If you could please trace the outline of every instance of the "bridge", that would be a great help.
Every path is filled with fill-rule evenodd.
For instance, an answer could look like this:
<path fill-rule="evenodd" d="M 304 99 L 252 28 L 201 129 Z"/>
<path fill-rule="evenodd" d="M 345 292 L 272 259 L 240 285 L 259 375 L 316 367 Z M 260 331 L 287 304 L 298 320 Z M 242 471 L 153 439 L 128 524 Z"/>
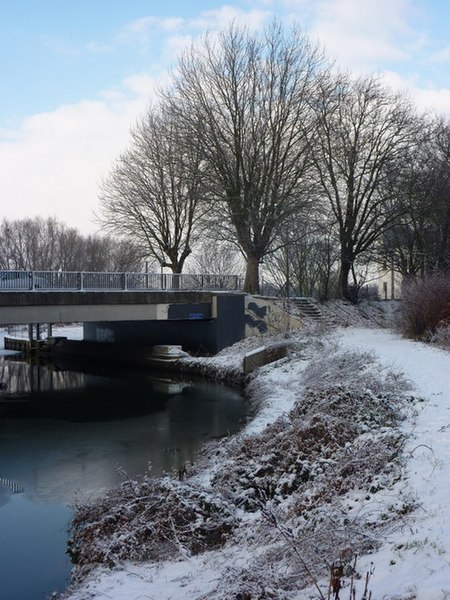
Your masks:
<path fill-rule="evenodd" d="M 0 271 L 0 324 L 29 324 L 32 339 L 34 323 L 39 338 L 39 324 L 50 324 L 77 322 L 83 323 L 84 340 L 88 342 L 119 345 L 123 347 L 142 345 L 174 344 L 181 345 L 188 350 L 214 353 L 245 336 L 245 295 L 242 291 L 240 279 L 235 275 L 143 273 L 57 272 L 45 271 Z"/>

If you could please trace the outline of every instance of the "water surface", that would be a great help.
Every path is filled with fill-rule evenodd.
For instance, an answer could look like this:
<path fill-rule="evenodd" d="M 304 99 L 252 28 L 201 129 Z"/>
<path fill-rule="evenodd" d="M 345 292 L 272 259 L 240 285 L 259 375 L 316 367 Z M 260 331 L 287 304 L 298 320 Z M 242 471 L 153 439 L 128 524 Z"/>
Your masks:
<path fill-rule="evenodd" d="M 69 582 L 70 563 L 66 553 L 67 527 L 71 517 L 71 505 L 105 491 L 127 477 L 135 477 L 151 470 L 155 475 L 165 471 L 177 471 L 188 461 L 193 461 L 200 445 L 209 439 L 238 430 L 245 418 L 246 407 L 239 393 L 229 388 L 204 382 L 171 381 L 164 378 L 153 379 L 141 370 L 82 369 L 79 365 L 31 365 L 6 357 L 0 359 L 0 598 L 7 600 L 44 600 L 55 590 L 63 590 Z"/>

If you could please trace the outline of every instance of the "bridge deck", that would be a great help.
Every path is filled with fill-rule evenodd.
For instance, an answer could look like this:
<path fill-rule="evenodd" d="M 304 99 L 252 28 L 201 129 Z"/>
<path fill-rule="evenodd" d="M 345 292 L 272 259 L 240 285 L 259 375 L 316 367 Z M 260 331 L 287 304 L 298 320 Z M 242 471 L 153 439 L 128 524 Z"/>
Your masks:
<path fill-rule="evenodd" d="M 215 298 L 220 294 L 230 295 L 224 292 L 188 291 L 121 292 L 42 292 L 37 293 L 33 291 L 0 293 L 0 324 L 16 324 L 112 321 L 140 321 L 195 318 L 215 318 Z"/>

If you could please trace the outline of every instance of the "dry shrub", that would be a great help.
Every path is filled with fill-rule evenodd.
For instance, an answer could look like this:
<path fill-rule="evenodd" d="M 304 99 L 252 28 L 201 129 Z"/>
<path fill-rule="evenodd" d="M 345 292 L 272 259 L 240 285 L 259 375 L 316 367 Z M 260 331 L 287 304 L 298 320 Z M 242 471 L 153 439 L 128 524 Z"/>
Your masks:
<path fill-rule="evenodd" d="M 77 573 L 88 570 L 98 563 L 111 567 L 123 560 L 159 560 L 181 555 L 197 554 L 208 549 L 220 547 L 236 524 L 232 508 L 217 495 L 212 495 L 192 485 L 166 477 L 155 479 L 146 476 L 140 481 L 127 481 L 109 491 L 107 495 L 90 503 L 77 506 L 71 528 L 72 538 L 69 545 L 73 562 L 78 565 Z"/>
<path fill-rule="evenodd" d="M 450 350 L 450 325 L 445 325 L 437 328 L 436 330 L 430 339 L 431 342 L 444 349 Z"/>
<path fill-rule="evenodd" d="M 438 274 L 419 279 L 412 278 L 404 282 L 402 293 L 402 305 L 399 325 L 402 332 L 409 337 L 429 339 L 439 327 L 450 325 L 450 274 Z"/>

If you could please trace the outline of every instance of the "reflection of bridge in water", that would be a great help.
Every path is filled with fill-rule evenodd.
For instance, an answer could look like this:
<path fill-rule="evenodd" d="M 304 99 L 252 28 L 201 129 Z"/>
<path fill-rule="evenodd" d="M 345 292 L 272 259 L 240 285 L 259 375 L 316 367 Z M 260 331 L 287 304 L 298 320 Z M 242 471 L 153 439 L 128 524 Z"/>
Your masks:
<path fill-rule="evenodd" d="M 89 384 L 89 380 L 94 381 L 97 377 L 102 375 L 96 369 L 96 374 L 90 374 L 86 372 L 87 366 L 83 365 L 82 371 L 77 372 L 72 364 L 69 369 L 55 367 L 51 364 L 24 363 L 22 359 L 16 360 L 14 356 L 5 356 L 0 363 L 0 403 L 16 399 L 21 400 L 32 394 L 47 393 L 81 388 Z M 165 377 L 159 378 L 153 375 L 149 378 L 155 390 L 166 395 L 179 394 L 186 387 L 185 383 Z"/>
<path fill-rule="evenodd" d="M 23 489 L 20 484 L 15 481 L 2 477 L 0 477 L 0 485 L 4 486 L 10 490 L 15 494 L 19 493 L 23 493 Z"/>
<path fill-rule="evenodd" d="M 16 362 L 13 357 L 9 356 L 4 358 L 0 365 L 0 380 L 2 384 L 0 391 L 0 402 L 18 400 L 22 399 L 31 393 L 48 392 L 68 389 L 77 388 L 83 385 L 85 376 L 83 373 L 71 372 L 69 373 L 50 368 L 37 364 L 26 364 L 20 361 Z"/>
<path fill-rule="evenodd" d="M 246 408 L 238 392 L 205 382 L 187 382 L 161 378 L 155 379 L 142 370 L 100 369 L 82 373 L 52 369 L 45 365 L 32 365 L 7 360 L 4 365 L 12 379 L 10 389 L 16 392 L 8 396 L 4 391 L 0 398 L 0 506 L 6 502 L 9 495 L 24 492 L 26 497 L 48 501 L 61 500 L 72 502 L 77 489 L 84 493 L 110 487 L 122 479 L 117 470 L 118 465 L 130 477 L 147 472 L 150 460 L 154 474 L 180 468 L 193 457 L 199 445 L 211 437 L 221 436 L 238 428 L 246 413 Z"/>

